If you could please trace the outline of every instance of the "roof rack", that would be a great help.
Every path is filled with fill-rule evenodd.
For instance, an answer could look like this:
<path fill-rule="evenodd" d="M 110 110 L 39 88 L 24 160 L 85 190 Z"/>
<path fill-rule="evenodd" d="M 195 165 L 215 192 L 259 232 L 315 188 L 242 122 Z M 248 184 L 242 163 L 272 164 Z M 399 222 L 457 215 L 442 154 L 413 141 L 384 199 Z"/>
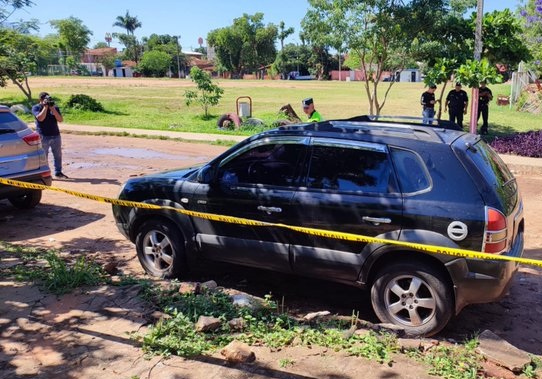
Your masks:
<path fill-rule="evenodd" d="M 459 125 L 447 120 L 437 119 L 433 119 L 432 123 L 424 123 L 422 117 L 402 116 L 378 115 L 362 115 L 342 120 L 344 121 L 349 121 L 372 122 L 395 122 L 412 125 L 427 126 L 446 129 L 453 130 L 457 130 L 461 131 L 462 129 Z"/>
<path fill-rule="evenodd" d="M 436 124 L 424 124 L 421 118 L 414 117 L 390 116 L 377 116 L 362 115 L 346 119 L 328 120 L 318 122 L 306 123 L 289 124 L 279 127 L 278 130 L 297 131 L 312 131 L 338 133 L 364 134 L 393 136 L 401 138 L 414 138 L 422 140 L 442 141 L 442 137 L 438 131 L 453 130 L 462 130 L 459 126 L 448 121 L 440 120 L 435 120 Z"/>

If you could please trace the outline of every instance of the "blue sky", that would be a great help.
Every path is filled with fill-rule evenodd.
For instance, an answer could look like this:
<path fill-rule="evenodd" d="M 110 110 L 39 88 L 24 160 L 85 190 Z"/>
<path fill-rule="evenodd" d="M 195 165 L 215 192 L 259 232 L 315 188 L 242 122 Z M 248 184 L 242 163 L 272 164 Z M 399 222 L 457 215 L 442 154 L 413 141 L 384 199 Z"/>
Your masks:
<path fill-rule="evenodd" d="M 10 17 L 10 21 L 35 18 L 40 21 L 39 35 L 43 36 L 53 32 L 48 23 L 49 20 L 67 18 L 71 16 L 79 18 L 93 33 L 90 46 L 105 39 L 105 33 L 124 32 L 121 28 L 112 26 L 117 16 L 122 15 L 128 10 L 132 16 L 136 16 L 143 26 L 134 32 L 138 38 L 155 34 L 181 35 L 180 42 L 184 51 L 188 51 L 198 47 L 198 37 L 205 39 L 208 32 L 214 29 L 231 25 L 233 19 L 241 16 L 245 13 L 252 15 L 258 12 L 264 13 L 264 24 L 273 23 L 278 25 L 280 21 L 284 21 L 287 27 L 294 27 L 295 31 L 286 42 L 299 42 L 300 22 L 307 10 L 307 1 L 303 0 L 158 0 L 151 1 L 147 0 L 116 1 L 106 0 L 85 1 L 67 0 L 33 0 L 34 6 L 18 11 Z M 497 9 L 501 10 L 508 7 L 512 10 L 517 9 L 518 1 L 484 0 L 484 13 Z M 114 39 L 111 46 L 121 47 Z"/>

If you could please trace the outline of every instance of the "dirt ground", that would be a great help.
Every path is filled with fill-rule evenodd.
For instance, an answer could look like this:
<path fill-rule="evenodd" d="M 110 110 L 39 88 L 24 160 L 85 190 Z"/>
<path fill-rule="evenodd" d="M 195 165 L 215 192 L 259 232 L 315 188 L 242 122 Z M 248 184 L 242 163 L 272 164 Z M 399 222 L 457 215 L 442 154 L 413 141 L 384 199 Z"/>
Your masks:
<path fill-rule="evenodd" d="M 141 351 L 128 337 L 127 332 L 144 329 L 148 322 L 146 305 L 136 296 L 138 287 L 115 287 L 105 286 L 60 297 L 48 295 L 27 283 L 15 283 L 0 277 L 0 378 L 29 377 L 47 378 L 62 375 L 68 378 L 250 378 L 254 377 L 293 378 L 427 378 L 427 368 L 398 355 L 392 367 L 359 358 L 348 357 L 323 349 L 291 348 L 275 351 L 256 346 L 256 363 L 246 366 L 228 367 L 219 354 L 202 359 L 186 360 L 178 358 L 145 360 Z M 105 263 L 114 260 L 122 273 L 143 276 L 133 245 L 119 233 L 114 223 L 110 205 L 47 190 L 39 207 L 29 211 L 18 211 L 6 201 L 0 201 L 0 240 L 22 245 L 58 249 L 74 255 L 88 254 Z M 225 147 L 126 137 L 65 135 L 63 139 L 64 151 L 64 171 L 71 179 L 53 182 L 53 186 L 110 197 L 116 196 L 122 183 L 129 177 L 203 162 L 223 151 Z M 460 341 L 478 332 L 489 329 L 515 346 L 532 354 L 542 355 L 542 334 L 540 319 L 542 312 L 542 271 L 529 266 L 522 266 L 512 285 L 509 295 L 497 303 L 468 306 L 437 338 Z M 277 298 L 283 298 L 289 310 L 298 314 L 324 310 L 347 316 L 355 309 L 360 312 L 360 318 L 376 323 L 366 295 L 352 288 L 299 278 L 225 266 L 215 265 L 195 270 L 188 279 L 201 281 L 214 279 L 219 285 L 238 289 L 260 297 L 270 292 Z M 542 175 L 516 173 L 525 202 L 526 234 L 526 257 L 542 259 L 542 224 L 537 221 L 542 211 L 540 196 Z M 279 362 L 287 358 L 293 361 L 293 365 L 282 368 Z"/>

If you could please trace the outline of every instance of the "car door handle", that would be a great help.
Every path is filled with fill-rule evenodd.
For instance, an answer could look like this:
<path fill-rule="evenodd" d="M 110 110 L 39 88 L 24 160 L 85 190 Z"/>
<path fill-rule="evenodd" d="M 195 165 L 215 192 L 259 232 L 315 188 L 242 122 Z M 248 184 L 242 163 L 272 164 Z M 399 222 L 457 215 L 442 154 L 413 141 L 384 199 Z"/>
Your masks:
<path fill-rule="evenodd" d="M 380 218 L 365 216 L 363 216 L 362 219 L 363 221 L 373 223 L 374 225 L 378 225 L 383 223 L 387 224 L 391 223 L 391 219 L 389 218 Z"/>
<path fill-rule="evenodd" d="M 258 206 L 257 208 L 258 210 L 266 212 L 268 214 L 274 213 L 278 213 L 282 212 L 282 208 L 278 207 L 274 207 Z"/>

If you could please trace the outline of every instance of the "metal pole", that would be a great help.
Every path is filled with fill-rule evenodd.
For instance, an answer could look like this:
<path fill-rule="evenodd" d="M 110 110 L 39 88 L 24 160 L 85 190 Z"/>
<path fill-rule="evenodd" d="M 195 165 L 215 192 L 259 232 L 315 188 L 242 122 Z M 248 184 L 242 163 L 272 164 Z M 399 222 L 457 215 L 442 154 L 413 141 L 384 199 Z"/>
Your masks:
<path fill-rule="evenodd" d="M 484 3 L 483 0 L 477 0 L 477 12 L 475 32 L 475 37 L 474 58 L 477 62 L 481 60 L 482 50 L 482 30 L 483 8 Z M 475 134 L 476 132 L 478 120 L 478 112 L 479 90 L 479 83 L 477 87 L 472 88 L 471 101 L 471 108 L 470 131 L 471 133 Z"/>
<path fill-rule="evenodd" d="M 341 66 L 341 49 L 339 48 L 338 60 L 339 66 L 339 82 L 341 82 L 342 76 L 341 78 L 342 74 L 341 76 L 342 71 Z"/>
<path fill-rule="evenodd" d="M 177 53 L 177 60 L 178 76 L 179 80 L 181 78 L 180 65 L 180 57 L 179 40 L 180 36 L 174 36 L 176 37 Z"/>

